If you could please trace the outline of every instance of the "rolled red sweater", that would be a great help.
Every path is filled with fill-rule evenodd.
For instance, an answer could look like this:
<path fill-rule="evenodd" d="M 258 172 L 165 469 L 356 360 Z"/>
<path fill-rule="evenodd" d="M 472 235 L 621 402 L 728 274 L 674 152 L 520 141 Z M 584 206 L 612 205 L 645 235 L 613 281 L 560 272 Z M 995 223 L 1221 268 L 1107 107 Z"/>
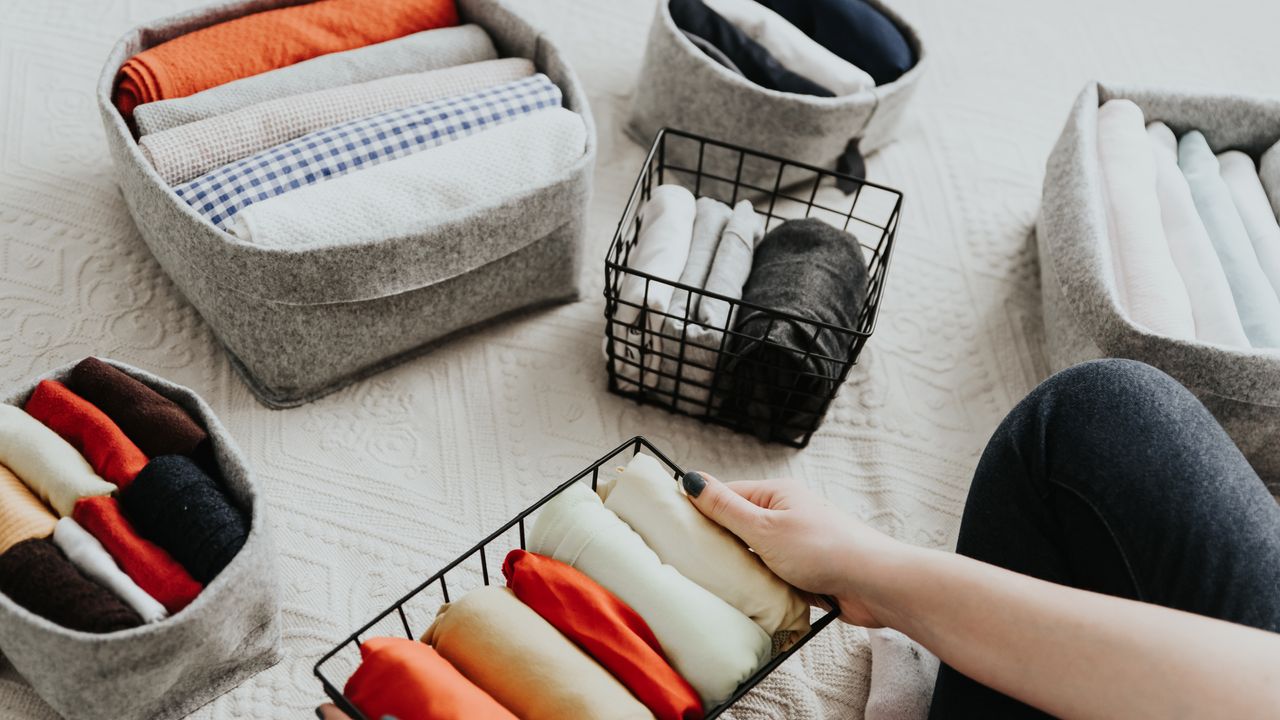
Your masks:
<path fill-rule="evenodd" d="M 365 716 L 374 719 L 390 716 L 402 720 L 515 720 L 515 716 L 463 675 L 434 649 L 424 643 L 404 638 L 374 637 L 361 644 L 362 663 L 350 677 L 344 689 L 344 694 Z"/>
<path fill-rule="evenodd" d="M 77 395 L 59 381 L 45 380 L 40 382 L 24 406 L 26 412 L 54 431 L 81 453 L 100 477 L 122 489 L 132 482 L 149 460 L 111 419 L 95 406 Z"/>
<path fill-rule="evenodd" d="M 81 498 L 76 503 L 71 517 L 101 543 L 125 573 L 146 592 L 163 605 L 171 615 L 183 609 L 197 597 L 203 588 L 183 567 L 163 549 L 138 535 L 126 517 L 122 514 L 115 498 L 107 496 Z"/>
<path fill-rule="evenodd" d="M 581 571 L 552 558 L 517 549 L 506 556 L 502 567 L 508 586 L 520 600 L 590 655 L 621 682 L 660 720 L 700 720 L 705 714 L 698 694 L 668 663 L 653 632 L 636 612 Z"/>
<path fill-rule="evenodd" d="M 124 116 L 130 117 L 135 106 L 152 101 L 186 96 L 212 87 L 330 53 L 354 49 L 425 30 L 456 25 L 460 22 L 455 0 L 318 0 L 241 16 L 182 35 L 132 56 L 120 69 L 113 101 Z"/>

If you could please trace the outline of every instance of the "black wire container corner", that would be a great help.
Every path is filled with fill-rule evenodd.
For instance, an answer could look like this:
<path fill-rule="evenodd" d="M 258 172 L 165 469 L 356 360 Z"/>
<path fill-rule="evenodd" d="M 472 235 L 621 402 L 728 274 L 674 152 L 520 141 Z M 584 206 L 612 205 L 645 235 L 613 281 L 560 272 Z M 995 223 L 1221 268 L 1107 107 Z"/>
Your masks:
<path fill-rule="evenodd" d="M 500 567 L 507 552 L 517 547 L 525 550 L 526 527 L 541 507 L 575 483 L 583 483 L 596 490 L 602 468 L 626 464 L 632 456 L 643 451 L 661 462 L 678 483 L 684 472 L 645 438 L 637 436 L 623 443 L 560 485 L 383 610 L 320 658 L 313 670 L 328 697 L 354 720 L 382 720 L 365 716 L 339 689 L 360 663 L 359 645 L 365 640 L 373 637 L 400 636 L 418 640 L 430 625 L 441 605 L 478 587 L 493 584 L 504 585 Z M 827 610 L 811 624 L 810 630 L 787 649 L 775 655 L 740 685 L 728 699 L 713 708 L 708 708 L 705 717 L 709 719 L 719 717 L 774 670 L 838 617 L 838 611 Z M 828 608 L 837 608 L 834 598 L 822 598 Z"/>
<path fill-rule="evenodd" d="M 862 179 L 667 127 L 657 134 L 629 198 L 605 262 L 606 362 L 611 393 L 794 447 L 807 446 L 876 326 L 902 205 L 902 193 Z M 748 198 L 764 221 L 766 232 L 791 219 L 816 218 L 855 235 L 868 261 L 867 294 L 853 327 L 842 327 L 743 301 L 633 269 L 627 264 L 641 232 L 641 209 L 657 185 L 682 184 L 696 197 L 711 197 L 731 205 Z M 731 308 L 723 327 L 698 326 L 689 310 L 708 299 L 725 303 Z M 690 294 L 683 316 L 649 308 L 650 291 Z M 746 315 L 769 320 L 763 338 L 734 330 L 737 319 Z M 629 275 L 644 280 L 644 300 L 638 304 L 620 297 L 622 284 Z M 772 341 L 774 324 L 791 323 L 793 336 L 807 339 L 802 348 Z M 727 369 L 740 361 L 753 364 L 750 386 L 731 381 Z M 638 319 L 627 324 L 614 318 L 623 306 L 638 312 Z M 760 187 L 742 178 L 772 177 L 771 187 Z M 711 168 L 737 168 L 733 178 L 712 173 Z M 695 167 L 685 167 L 668 158 L 694 159 Z M 815 350 L 821 347 L 840 347 L 835 357 Z"/>

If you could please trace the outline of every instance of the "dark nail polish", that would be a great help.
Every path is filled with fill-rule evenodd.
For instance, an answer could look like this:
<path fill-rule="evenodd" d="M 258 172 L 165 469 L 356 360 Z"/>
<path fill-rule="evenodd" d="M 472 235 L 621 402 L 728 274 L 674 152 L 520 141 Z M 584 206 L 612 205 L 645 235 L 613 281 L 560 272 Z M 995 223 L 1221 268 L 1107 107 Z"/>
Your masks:
<path fill-rule="evenodd" d="M 683 485 L 685 490 L 690 497 L 697 498 L 705 487 L 706 483 L 705 477 L 700 473 L 696 471 L 690 471 L 685 473 L 682 479 Z"/>
<path fill-rule="evenodd" d="M 320 707 L 316 707 L 315 712 L 316 716 L 321 720 L 325 720 L 325 716 Z"/>

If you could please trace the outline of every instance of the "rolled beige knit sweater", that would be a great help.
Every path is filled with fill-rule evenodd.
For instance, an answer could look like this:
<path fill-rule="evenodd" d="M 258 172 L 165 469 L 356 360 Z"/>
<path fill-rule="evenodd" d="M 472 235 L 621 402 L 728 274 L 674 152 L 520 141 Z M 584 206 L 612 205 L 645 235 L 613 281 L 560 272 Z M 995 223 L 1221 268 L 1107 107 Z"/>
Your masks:
<path fill-rule="evenodd" d="M 0 464 L 0 555 L 14 545 L 27 539 L 48 537 L 54 530 L 57 518 L 8 467 Z"/>

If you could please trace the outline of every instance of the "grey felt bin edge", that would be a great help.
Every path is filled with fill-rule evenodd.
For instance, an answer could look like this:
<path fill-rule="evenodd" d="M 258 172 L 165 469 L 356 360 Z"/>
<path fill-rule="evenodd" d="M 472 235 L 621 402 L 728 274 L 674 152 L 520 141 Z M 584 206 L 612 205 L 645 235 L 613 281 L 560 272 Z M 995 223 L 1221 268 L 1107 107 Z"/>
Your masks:
<path fill-rule="evenodd" d="M 376 303 L 397 295 L 417 296 L 419 303 L 385 303 L 430 313 L 429 290 L 437 285 L 465 283 L 470 274 L 481 274 L 507 256 L 533 246 L 560 248 L 565 266 L 581 269 L 583 226 L 572 219 L 586 213 L 596 145 L 594 124 L 581 86 L 560 53 L 546 38 L 495 0 L 459 0 L 463 20 L 484 26 L 503 55 L 528 57 L 563 90 L 566 107 L 582 115 L 589 139 L 583 156 L 557 180 L 466 216 L 445 217 L 427 234 L 387 239 L 352 252 L 350 246 L 289 250 L 257 248 L 211 226 L 172 192 L 143 157 L 110 97 L 117 68 L 134 52 L 184 32 L 209 24 L 210 18 L 224 19 L 289 4 L 288 0 L 251 0 L 223 5 L 154 22 L 126 34 L 113 49 L 99 82 L 98 100 L 114 162 L 127 205 L 153 254 L 235 357 L 239 369 L 261 401 L 275 407 L 295 405 L 324 395 L 390 364 L 389 356 L 412 357 L 407 348 L 424 349 L 459 328 L 447 320 L 429 328 L 414 317 L 363 314 L 360 346 L 393 348 L 381 357 L 358 360 L 338 343 L 354 329 L 338 327 L 344 304 Z M 528 295 L 480 305 L 502 306 L 494 315 L 579 297 L 581 272 L 566 281 L 562 272 L 533 285 L 520 265 L 506 263 L 513 287 L 526 287 Z M 322 306 L 334 310 L 331 328 L 310 321 L 310 342 L 304 348 L 280 341 L 308 322 L 301 315 Z M 568 228 L 579 233 L 572 244 L 552 237 Z M 493 318 L 472 313 L 468 320 L 474 324 Z M 293 305 L 300 316 L 292 319 L 282 310 Z M 251 310 L 250 299 L 273 307 Z M 250 348 L 266 337 L 266 347 Z"/>
<path fill-rule="evenodd" d="M 1123 357 L 1157 366 L 1189 388 L 1206 404 L 1272 491 L 1280 495 L 1280 445 L 1273 440 L 1280 429 L 1280 351 L 1226 347 L 1159 336 L 1133 324 L 1119 308 L 1112 279 L 1105 276 L 1102 254 L 1109 241 L 1096 156 L 1096 110 L 1103 101 L 1125 97 L 1140 106 L 1149 122 L 1164 121 L 1179 135 L 1196 128 L 1202 131 L 1215 152 L 1239 148 L 1255 157 L 1280 139 L 1280 100 L 1143 87 L 1113 86 L 1090 83 L 1076 99 L 1061 136 L 1048 161 L 1037 231 L 1048 354 L 1053 371 L 1095 357 Z"/>
<path fill-rule="evenodd" d="M 0 593 L 0 650 L 46 702 L 68 720 L 177 718 L 185 716 L 280 660 L 281 627 L 275 551 L 269 533 L 265 511 L 241 451 L 206 403 L 193 391 L 122 363 L 105 360 L 183 407 L 209 432 L 224 487 L 238 505 L 251 513 L 250 537 L 240 552 L 186 609 L 163 621 L 124 631 L 102 635 L 69 630 L 25 610 Z M 41 379 L 66 380 L 74 362 L 42 375 L 8 396 L 3 402 L 21 407 Z"/>
<path fill-rule="evenodd" d="M 634 140 L 648 147 L 661 127 L 674 128 L 832 170 L 851 139 L 858 138 L 863 155 L 872 154 L 893 140 L 926 66 L 927 54 L 918 32 L 899 15 L 878 0 L 867 0 L 902 29 L 916 56 L 916 64 L 897 80 L 854 95 L 819 97 L 780 92 L 761 87 L 715 62 L 681 33 L 671 17 L 667 1 L 661 1 L 653 21 L 627 129 Z M 777 171 L 773 163 L 745 163 L 741 170 L 742 181 L 767 188 L 773 187 Z M 732 180 L 738 172 L 737 156 L 725 160 L 703 157 L 704 170 Z M 676 163 L 692 169 L 698 165 L 697 155 L 674 146 Z"/>

